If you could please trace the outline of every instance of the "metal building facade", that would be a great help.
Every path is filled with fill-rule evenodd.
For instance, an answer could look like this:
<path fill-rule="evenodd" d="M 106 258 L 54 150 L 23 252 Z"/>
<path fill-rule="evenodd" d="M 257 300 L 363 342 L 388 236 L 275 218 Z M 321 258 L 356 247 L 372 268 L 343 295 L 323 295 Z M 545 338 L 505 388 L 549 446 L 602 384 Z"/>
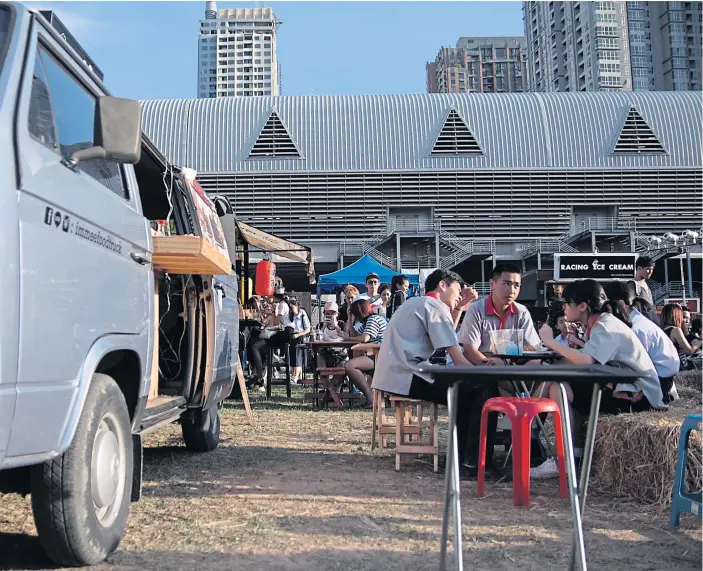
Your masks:
<path fill-rule="evenodd" d="M 155 101 L 143 101 L 144 131 L 174 164 L 195 168 L 205 190 L 229 195 L 239 217 L 266 231 L 308 244 L 356 242 L 386 233 L 388 210 L 401 206 L 430 209 L 442 229 L 464 239 L 496 239 L 518 244 L 539 238 L 561 236 L 572 226 L 574 209 L 613 205 L 618 217 L 635 219 L 642 234 L 700 227 L 702 172 L 701 149 L 701 94 L 692 93 L 652 92 L 583 93 L 443 94 L 380 96 L 335 96 L 259 97 Z M 277 114 L 300 153 L 300 158 L 249 158 L 249 154 L 271 113 Z M 482 153 L 439 157 L 430 153 L 452 109 L 458 113 L 481 148 Z M 613 153 L 630 109 L 636 109 L 665 151 L 660 153 Z"/>

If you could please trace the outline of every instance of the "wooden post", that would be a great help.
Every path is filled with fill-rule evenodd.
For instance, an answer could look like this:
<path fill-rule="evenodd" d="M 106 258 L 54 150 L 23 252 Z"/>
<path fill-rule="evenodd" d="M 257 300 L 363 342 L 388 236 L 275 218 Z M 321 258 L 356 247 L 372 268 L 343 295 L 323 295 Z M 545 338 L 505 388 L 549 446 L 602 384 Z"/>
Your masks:
<path fill-rule="evenodd" d="M 250 261 L 249 250 L 248 244 L 245 242 L 243 246 L 243 270 L 242 274 L 244 279 L 244 297 L 245 303 L 252 295 L 251 289 L 249 285 L 249 265 Z"/>
<path fill-rule="evenodd" d="M 251 408 L 242 368 L 241 361 L 238 360 L 236 368 L 236 374 L 242 397 L 249 424 L 253 426 L 253 413 Z"/>

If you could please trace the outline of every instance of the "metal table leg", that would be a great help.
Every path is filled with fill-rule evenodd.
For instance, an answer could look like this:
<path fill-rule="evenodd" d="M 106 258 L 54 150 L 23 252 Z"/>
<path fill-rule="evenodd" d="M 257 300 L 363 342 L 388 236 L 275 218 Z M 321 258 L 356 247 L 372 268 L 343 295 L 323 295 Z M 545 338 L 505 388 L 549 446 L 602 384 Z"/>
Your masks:
<path fill-rule="evenodd" d="M 593 387 L 591 406 L 583 454 L 579 484 L 579 493 L 580 507 L 582 518 L 585 509 L 585 505 L 594 449 L 595 438 L 602 392 L 602 388 L 597 382 Z M 576 556 L 575 545 L 572 545 L 569 570 L 575 569 L 575 560 Z"/>
<path fill-rule="evenodd" d="M 535 419 L 538 425 L 539 429 L 544 437 L 544 444 L 540 438 L 538 441 L 543 450 L 553 458 L 557 458 L 556 450 L 552 448 L 551 443 L 546 433 L 544 425 L 539 415 L 536 415 Z M 521 381 L 520 384 L 523 391 L 528 397 L 532 395 L 531 394 L 526 385 L 524 381 Z M 546 449 L 544 448 L 546 443 Z"/>
<path fill-rule="evenodd" d="M 544 444 L 540 438 L 538 438 L 539 444 L 543 451 L 549 456 L 556 459 L 556 452 L 552 447 L 548 437 L 547 436 L 544 425 L 539 415 L 535 417 L 539 429 L 544 437 Z M 531 394 L 523 380 L 519 384 L 513 380 L 512 383 L 517 396 L 522 391 L 527 397 L 531 397 Z M 503 469 L 507 466 L 508 457 L 507 456 Z M 513 449 L 511 445 L 510 450 Z"/>
<path fill-rule="evenodd" d="M 453 507 L 454 527 L 454 541 L 455 567 L 456 571 L 463 571 L 462 530 L 461 520 L 460 497 L 458 438 L 456 427 L 456 419 L 458 404 L 458 387 L 455 383 L 448 390 L 448 437 L 445 472 L 445 496 L 442 527 L 440 555 L 440 571 L 444 571 L 446 567 L 447 547 L 450 507 Z"/>
<path fill-rule="evenodd" d="M 312 345 L 311 347 L 312 351 L 313 371 L 313 392 L 315 397 L 313 401 L 313 410 L 320 410 L 320 401 L 317 397 L 319 382 L 318 359 L 318 350 L 316 346 Z"/>
<path fill-rule="evenodd" d="M 567 483 L 569 490 L 574 526 L 573 548 L 578 559 L 581 571 L 587 571 L 581 513 L 579 491 L 576 476 L 576 472 L 572 438 L 571 421 L 571 416 L 566 388 L 562 382 L 558 383 L 560 391 L 561 397 L 559 405 L 561 410 L 562 418 L 562 429 L 565 452 L 565 458 L 567 477 Z M 572 565 L 571 570 L 575 569 Z"/>

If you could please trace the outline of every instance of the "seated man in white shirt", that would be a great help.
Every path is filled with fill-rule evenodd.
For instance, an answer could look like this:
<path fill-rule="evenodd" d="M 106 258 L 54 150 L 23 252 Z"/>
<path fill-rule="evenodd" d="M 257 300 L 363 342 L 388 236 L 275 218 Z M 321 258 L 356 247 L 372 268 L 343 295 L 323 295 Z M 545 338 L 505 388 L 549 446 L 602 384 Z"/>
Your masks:
<path fill-rule="evenodd" d="M 377 358 L 372 388 L 393 394 L 443 404 L 447 404 L 447 385 L 417 376 L 414 371 L 422 362 L 426 362 L 437 350 L 445 349 L 455 365 L 470 365 L 458 344 L 456 333 L 456 327 L 462 312 L 478 297 L 474 289 L 462 286 L 462 280 L 456 273 L 436 269 L 426 280 L 426 295 L 409 299 L 397 309 L 384 334 L 384 339 Z M 457 417 L 459 456 L 463 465 L 468 459 L 469 476 L 476 475 L 477 445 L 469 452 L 468 447 L 469 434 L 473 432 L 478 438 L 482 407 L 486 400 L 495 395 L 495 391 L 482 387 L 477 389 L 463 382 L 459 389 L 459 401 Z"/>

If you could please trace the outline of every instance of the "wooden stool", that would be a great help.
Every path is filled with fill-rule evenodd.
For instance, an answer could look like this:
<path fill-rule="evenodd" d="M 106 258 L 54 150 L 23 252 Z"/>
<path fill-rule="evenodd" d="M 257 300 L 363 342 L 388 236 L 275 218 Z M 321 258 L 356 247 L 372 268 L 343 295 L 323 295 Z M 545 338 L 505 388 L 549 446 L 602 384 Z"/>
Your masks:
<path fill-rule="evenodd" d="M 365 396 L 359 392 L 354 392 L 350 384 L 348 391 L 335 392 L 330 386 L 330 377 L 340 376 L 345 378 L 346 374 L 344 367 L 325 367 L 317 369 L 317 376 L 313 381 L 313 392 L 305 394 L 305 400 L 313 400 L 315 408 L 320 408 L 320 402 L 327 397 L 332 400 L 338 410 L 343 410 L 343 401 L 347 400 L 351 406 L 352 400 L 362 399 Z M 349 382 L 345 380 L 340 387 L 340 390 L 344 384 Z"/>
<path fill-rule="evenodd" d="M 385 415 L 386 407 L 385 402 L 386 394 L 382 391 L 374 389 L 374 399 L 372 423 L 372 452 L 376 447 L 376 440 L 378 437 L 378 447 L 382 453 L 386 445 L 386 441 L 387 435 L 396 435 L 396 422 L 394 418 L 389 417 Z M 405 413 L 404 433 L 410 438 L 414 435 L 421 434 L 421 427 L 412 423 L 412 412 L 411 408 L 406 408 Z"/>
<path fill-rule="evenodd" d="M 378 434 L 379 450 L 383 451 L 386 437 L 390 434 L 395 434 L 396 440 L 395 452 L 396 456 L 396 471 L 400 471 L 400 462 L 401 454 L 433 454 L 434 466 L 434 472 L 438 472 L 439 468 L 438 463 L 439 456 L 437 423 L 438 415 L 438 404 L 399 396 L 391 396 L 391 404 L 395 409 L 395 422 L 385 416 L 385 394 L 381 391 L 374 391 L 374 406 L 372 426 L 372 450 L 375 450 L 375 439 Z M 429 440 L 422 440 L 423 410 L 425 406 L 429 408 Z M 413 410 L 414 406 L 416 410 L 416 420 L 413 419 Z"/>
<path fill-rule="evenodd" d="M 395 424 L 388 422 L 388 419 L 385 415 L 385 392 L 373 388 L 374 402 L 372 412 L 372 435 L 371 450 L 374 451 L 376 447 L 376 438 L 378 437 L 380 450 L 383 451 L 385 443 L 385 435 L 394 433 Z"/>

